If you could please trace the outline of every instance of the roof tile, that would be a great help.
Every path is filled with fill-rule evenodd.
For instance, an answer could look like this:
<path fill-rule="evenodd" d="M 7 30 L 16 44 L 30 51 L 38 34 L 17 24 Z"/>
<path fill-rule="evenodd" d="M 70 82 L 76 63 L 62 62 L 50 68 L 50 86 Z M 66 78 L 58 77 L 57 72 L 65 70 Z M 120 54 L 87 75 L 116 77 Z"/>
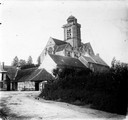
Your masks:
<path fill-rule="evenodd" d="M 95 55 L 91 55 L 91 56 L 96 62 L 96 63 L 101 65 L 108 66 L 100 57 L 100 56 Z"/>
<path fill-rule="evenodd" d="M 63 41 L 58 39 L 52 38 L 54 41 L 56 45 L 68 44 L 66 43 L 68 42 Z"/>
<path fill-rule="evenodd" d="M 56 64 L 61 66 L 62 65 L 72 67 L 82 68 L 86 68 L 82 62 L 78 59 L 77 58 L 73 58 L 69 57 L 56 55 L 50 54 L 51 58 L 55 61 Z"/>

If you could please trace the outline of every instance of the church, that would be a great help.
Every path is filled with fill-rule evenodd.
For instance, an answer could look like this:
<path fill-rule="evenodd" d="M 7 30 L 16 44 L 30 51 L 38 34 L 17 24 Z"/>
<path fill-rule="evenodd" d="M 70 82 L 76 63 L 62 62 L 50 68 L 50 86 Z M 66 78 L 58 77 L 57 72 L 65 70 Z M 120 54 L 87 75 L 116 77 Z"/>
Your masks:
<path fill-rule="evenodd" d="M 58 59 L 58 62 L 62 62 L 62 60 L 69 59 L 70 61 L 79 60 L 84 66 L 85 67 L 90 69 L 95 72 L 101 72 L 109 69 L 109 67 L 105 62 L 99 55 L 100 54 L 95 54 L 91 45 L 88 41 L 88 43 L 82 43 L 81 38 L 81 24 L 78 23 L 76 18 L 72 15 L 68 17 L 66 25 L 65 23 L 62 28 L 64 29 L 64 40 L 60 40 L 55 38 L 50 37 L 43 51 L 42 52 L 39 57 L 40 59 L 40 64 L 43 64 L 44 62 L 45 57 L 49 55 L 51 56 L 54 56 L 54 58 L 61 58 L 63 59 Z M 54 60 L 53 57 L 50 58 Z M 70 64 L 69 65 L 70 67 Z"/>
<path fill-rule="evenodd" d="M 46 81 L 56 79 L 54 75 L 53 74 L 53 70 L 57 68 L 59 68 L 60 71 L 64 68 L 72 68 L 85 70 L 89 69 L 94 72 L 101 72 L 109 70 L 109 67 L 104 61 L 98 54 L 96 56 L 95 54 L 92 47 L 90 43 L 82 43 L 81 38 L 81 26 L 78 22 L 77 24 L 77 20 L 74 16 L 70 16 L 67 20 L 67 24 L 63 25 L 64 33 L 64 40 L 60 40 L 55 38 L 50 37 L 44 49 L 41 54 L 40 53 L 39 60 L 40 62 L 39 67 L 30 68 L 26 69 L 21 69 L 2 65 L 0 65 L 0 90 L 41 90 L 44 85 Z"/>

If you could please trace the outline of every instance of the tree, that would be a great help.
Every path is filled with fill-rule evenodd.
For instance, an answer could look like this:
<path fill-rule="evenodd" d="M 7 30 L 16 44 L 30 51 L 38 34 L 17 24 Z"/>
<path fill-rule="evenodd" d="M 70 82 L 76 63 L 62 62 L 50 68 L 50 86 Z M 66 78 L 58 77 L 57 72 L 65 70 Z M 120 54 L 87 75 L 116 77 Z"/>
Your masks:
<path fill-rule="evenodd" d="M 13 58 L 12 66 L 18 66 L 19 64 L 19 60 L 17 56 L 15 56 L 14 60 Z"/>
<path fill-rule="evenodd" d="M 32 64 L 33 62 L 31 55 L 30 57 L 29 55 L 28 59 L 27 64 Z"/>
<path fill-rule="evenodd" d="M 116 60 L 114 56 L 111 63 L 111 67 L 114 68 L 116 63 Z"/>
<path fill-rule="evenodd" d="M 40 55 L 37 60 L 37 64 L 40 65 L 41 64 Z"/>
<path fill-rule="evenodd" d="M 19 62 L 19 66 L 21 66 L 21 67 L 25 65 L 26 65 L 26 61 L 22 59 L 20 59 Z"/>

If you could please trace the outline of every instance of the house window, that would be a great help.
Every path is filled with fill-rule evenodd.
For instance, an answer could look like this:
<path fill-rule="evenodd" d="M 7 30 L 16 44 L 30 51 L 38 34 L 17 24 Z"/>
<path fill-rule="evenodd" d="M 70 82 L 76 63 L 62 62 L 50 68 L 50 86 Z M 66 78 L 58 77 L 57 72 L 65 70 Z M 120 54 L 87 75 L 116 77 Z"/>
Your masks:
<path fill-rule="evenodd" d="M 6 80 L 6 74 L 3 74 L 3 80 Z"/>

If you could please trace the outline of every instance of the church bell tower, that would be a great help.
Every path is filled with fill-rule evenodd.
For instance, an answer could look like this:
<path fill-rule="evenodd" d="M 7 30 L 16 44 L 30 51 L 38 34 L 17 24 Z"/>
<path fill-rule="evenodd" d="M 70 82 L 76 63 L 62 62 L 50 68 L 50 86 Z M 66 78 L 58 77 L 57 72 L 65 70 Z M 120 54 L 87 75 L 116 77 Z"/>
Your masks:
<path fill-rule="evenodd" d="M 64 41 L 65 41 L 71 44 L 71 46 L 75 49 L 79 48 L 81 45 L 81 30 L 80 32 L 81 25 L 77 23 L 77 19 L 73 16 L 71 16 L 73 15 L 69 16 L 67 20 L 67 24 L 63 25 L 64 31 Z"/>

